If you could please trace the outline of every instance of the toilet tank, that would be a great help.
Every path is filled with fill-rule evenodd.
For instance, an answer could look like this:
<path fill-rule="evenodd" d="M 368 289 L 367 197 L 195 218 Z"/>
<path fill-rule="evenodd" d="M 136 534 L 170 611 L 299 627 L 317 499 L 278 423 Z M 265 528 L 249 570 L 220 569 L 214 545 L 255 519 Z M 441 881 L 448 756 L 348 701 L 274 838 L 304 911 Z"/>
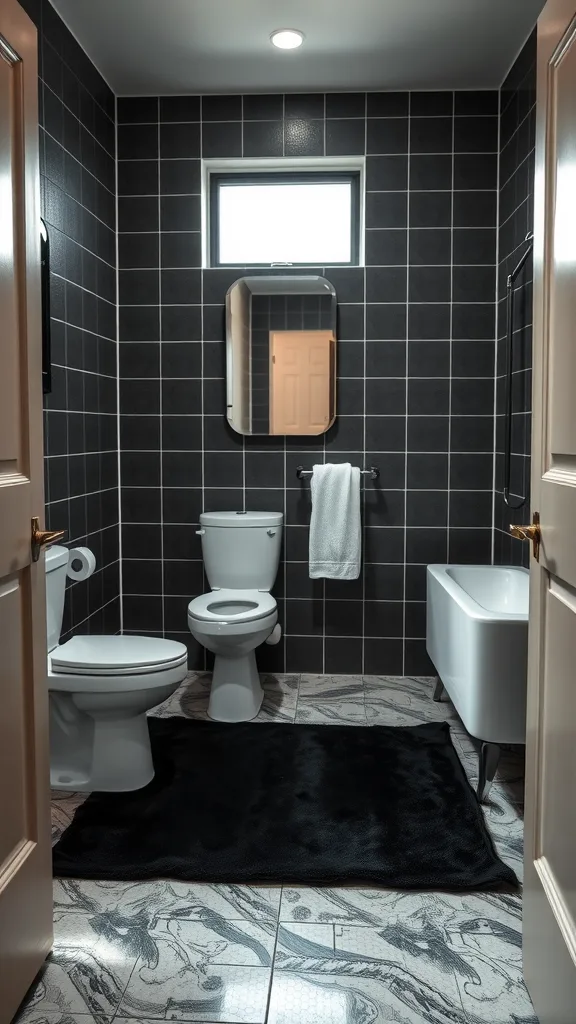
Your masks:
<path fill-rule="evenodd" d="M 204 565 L 211 589 L 245 589 L 270 591 L 276 578 L 281 548 L 283 514 L 275 512 L 212 512 L 200 514 L 201 537 Z"/>
<path fill-rule="evenodd" d="M 48 549 L 45 556 L 46 588 L 47 630 L 48 652 L 54 650 L 58 645 L 62 628 L 66 583 L 66 577 L 69 555 L 68 548 L 55 545 Z"/>

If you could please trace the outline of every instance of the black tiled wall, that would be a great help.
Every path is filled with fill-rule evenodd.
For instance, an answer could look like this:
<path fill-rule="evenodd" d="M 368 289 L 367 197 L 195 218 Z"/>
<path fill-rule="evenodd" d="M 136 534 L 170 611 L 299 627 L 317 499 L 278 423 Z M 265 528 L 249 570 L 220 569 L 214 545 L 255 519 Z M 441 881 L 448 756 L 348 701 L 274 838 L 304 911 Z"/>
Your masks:
<path fill-rule="evenodd" d="M 68 584 L 63 640 L 73 632 L 117 632 L 120 626 L 117 434 L 116 248 L 115 227 L 115 104 L 114 95 L 47 0 L 22 0 L 22 5 L 37 25 L 39 36 L 39 93 L 41 200 L 43 216 L 48 225 L 51 253 L 51 279 L 52 393 L 44 398 L 46 519 L 49 529 L 66 528 L 66 544 L 89 546 L 96 554 L 98 569 L 86 583 Z"/>
<path fill-rule="evenodd" d="M 205 587 L 197 525 L 201 509 L 279 509 L 286 514 L 284 553 L 275 589 L 284 635 L 281 645 L 259 648 L 260 667 L 312 672 L 423 673 L 432 670 L 425 654 L 425 570 L 427 562 L 489 562 L 491 558 L 493 479 L 493 419 L 498 133 L 498 95 L 468 92 L 139 98 L 118 100 L 121 415 L 124 624 L 127 630 L 163 633 L 188 642 L 194 664 L 203 665 L 205 655 L 187 633 L 186 606 Z M 311 268 L 334 283 L 339 303 L 338 418 L 324 438 L 243 438 L 228 427 L 225 417 L 224 297 L 241 270 L 201 269 L 200 157 L 317 156 L 366 154 L 366 268 Z M 364 567 L 357 582 L 310 581 L 308 574 L 309 483 L 297 481 L 295 467 L 325 460 L 380 466 L 380 481 L 364 483 Z"/>
<path fill-rule="evenodd" d="M 506 279 L 526 249 L 525 236 L 533 227 L 533 209 L 536 79 L 536 35 L 534 31 L 507 76 L 500 93 L 500 168 L 497 385 L 496 429 L 495 561 L 501 564 L 529 564 L 529 546 L 509 536 L 509 523 L 527 523 L 530 519 L 530 476 L 532 375 L 532 256 L 517 280 L 514 300 L 512 401 L 511 498 L 516 504 L 522 496 L 527 499 L 521 509 L 509 509 L 503 501 L 504 470 L 505 378 L 507 350 L 506 335 Z"/>

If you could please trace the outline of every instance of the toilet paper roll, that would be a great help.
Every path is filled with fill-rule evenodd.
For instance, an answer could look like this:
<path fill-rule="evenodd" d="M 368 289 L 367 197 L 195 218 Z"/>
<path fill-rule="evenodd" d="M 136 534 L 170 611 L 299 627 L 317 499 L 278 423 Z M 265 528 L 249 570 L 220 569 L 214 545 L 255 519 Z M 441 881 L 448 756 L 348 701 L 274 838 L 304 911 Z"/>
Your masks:
<path fill-rule="evenodd" d="M 275 624 L 274 628 L 270 634 L 267 638 L 265 642 L 270 645 L 276 645 L 281 640 L 282 632 L 280 624 Z"/>
<path fill-rule="evenodd" d="M 92 551 L 85 547 L 70 548 L 67 572 L 68 577 L 76 581 L 82 581 L 90 577 L 94 572 L 96 565 L 95 557 Z"/>

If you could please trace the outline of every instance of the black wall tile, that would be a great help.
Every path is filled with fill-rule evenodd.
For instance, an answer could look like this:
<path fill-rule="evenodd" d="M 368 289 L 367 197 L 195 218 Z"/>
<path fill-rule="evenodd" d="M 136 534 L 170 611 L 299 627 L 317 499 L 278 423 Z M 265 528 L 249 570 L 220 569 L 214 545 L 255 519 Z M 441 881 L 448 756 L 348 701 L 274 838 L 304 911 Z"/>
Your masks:
<path fill-rule="evenodd" d="M 369 117 L 367 124 L 367 154 L 404 154 L 408 152 L 408 118 L 402 118 L 378 117 L 380 118 Z"/>
<path fill-rule="evenodd" d="M 115 152 L 114 97 L 48 2 L 31 10 L 39 29 L 40 71 L 39 96 L 40 118 L 52 138 L 41 133 L 41 203 L 51 242 L 51 291 L 53 388 L 45 398 L 45 437 L 46 521 L 49 528 L 67 528 L 66 543 L 88 545 L 97 555 L 97 569 L 91 580 L 68 587 L 63 641 L 75 631 L 101 631 L 104 605 L 108 603 L 106 621 L 112 633 L 119 629 L 117 447 L 116 425 L 115 282 Z M 147 148 L 146 138 L 137 139 L 130 128 L 123 145 Z M 103 541 L 112 533 L 116 542 Z"/>
<path fill-rule="evenodd" d="M 405 191 L 408 187 L 408 156 L 395 155 L 385 156 L 366 156 L 366 187 L 368 191 Z"/>
<path fill-rule="evenodd" d="M 284 123 L 284 152 L 286 156 L 296 156 L 300 157 L 313 156 L 322 156 L 324 152 L 324 121 L 319 119 L 289 117 Z"/>
<path fill-rule="evenodd" d="M 283 125 L 281 120 L 266 121 L 262 120 L 244 122 L 243 130 L 243 157 L 269 157 L 282 156 L 284 141 Z"/>
<path fill-rule="evenodd" d="M 527 231 L 533 229 L 534 162 L 536 67 L 536 35 L 534 31 L 518 57 L 502 87 L 500 122 L 500 161 L 499 286 L 501 295 L 507 276 L 525 250 L 524 238 Z M 503 432 L 501 428 L 504 411 L 504 371 L 506 347 L 505 304 L 502 301 L 497 333 L 496 416 L 496 460 L 497 472 L 494 499 L 494 536 L 495 562 L 528 566 L 530 557 L 528 546 L 508 535 L 509 511 L 503 501 Z M 531 376 L 522 372 L 513 376 L 512 398 L 513 434 L 511 489 L 525 500 L 522 506 L 514 511 L 514 522 L 528 523 L 530 519 L 530 429 L 525 429 L 523 412 L 531 410 L 531 388 L 521 386 Z M 515 333 L 515 366 L 531 369 L 532 319 L 531 315 L 532 263 L 531 256 L 516 285 L 515 306 L 522 319 L 523 334 Z M 460 544 L 464 558 L 470 552 Z M 517 208 L 518 214 L 510 216 Z"/>
<path fill-rule="evenodd" d="M 323 118 L 325 113 L 325 98 L 323 94 L 295 94 L 284 96 L 286 118 Z"/>
<path fill-rule="evenodd" d="M 194 158 L 200 156 L 200 125 L 196 123 L 160 123 L 160 155 L 162 159 L 175 159 Z"/>
<path fill-rule="evenodd" d="M 283 118 L 284 102 L 284 97 L 280 94 L 272 94 L 268 95 L 244 95 L 243 100 L 243 117 L 245 122 L 256 120 L 273 121 L 281 120 Z"/>
<path fill-rule="evenodd" d="M 360 119 L 345 118 L 341 119 L 329 118 L 326 123 L 326 156 L 341 155 L 354 155 L 358 154 L 365 155 L 365 123 L 364 118 Z"/>

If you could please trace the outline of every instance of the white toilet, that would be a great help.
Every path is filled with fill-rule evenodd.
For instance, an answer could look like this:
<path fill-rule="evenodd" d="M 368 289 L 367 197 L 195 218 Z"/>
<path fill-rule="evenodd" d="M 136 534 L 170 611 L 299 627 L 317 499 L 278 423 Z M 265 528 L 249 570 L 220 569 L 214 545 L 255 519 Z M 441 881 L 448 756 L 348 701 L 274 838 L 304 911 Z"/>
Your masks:
<path fill-rule="evenodd" d="M 62 645 L 58 645 L 62 624 L 69 553 L 65 547 L 55 546 L 46 552 L 48 659 L 48 681 L 50 704 L 50 754 L 51 786 L 56 789 L 89 792 L 96 790 L 118 792 L 135 790 L 144 786 L 154 777 L 146 712 L 169 697 L 183 680 L 187 672 L 187 649 L 183 644 L 164 639 L 136 636 L 76 636 Z"/>
<path fill-rule="evenodd" d="M 255 657 L 255 648 L 271 637 L 278 620 L 276 601 L 270 592 L 277 574 L 281 546 L 283 514 L 274 512 L 213 512 L 200 514 L 200 533 L 205 569 L 212 592 L 194 599 L 188 606 L 188 622 L 191 633 L 198 641 L 215 654 L 215 659 L 208 711 L 209 717 L 217 721 L 234 722 L 250 720 L 258 714 L 263 698 Z"/>

